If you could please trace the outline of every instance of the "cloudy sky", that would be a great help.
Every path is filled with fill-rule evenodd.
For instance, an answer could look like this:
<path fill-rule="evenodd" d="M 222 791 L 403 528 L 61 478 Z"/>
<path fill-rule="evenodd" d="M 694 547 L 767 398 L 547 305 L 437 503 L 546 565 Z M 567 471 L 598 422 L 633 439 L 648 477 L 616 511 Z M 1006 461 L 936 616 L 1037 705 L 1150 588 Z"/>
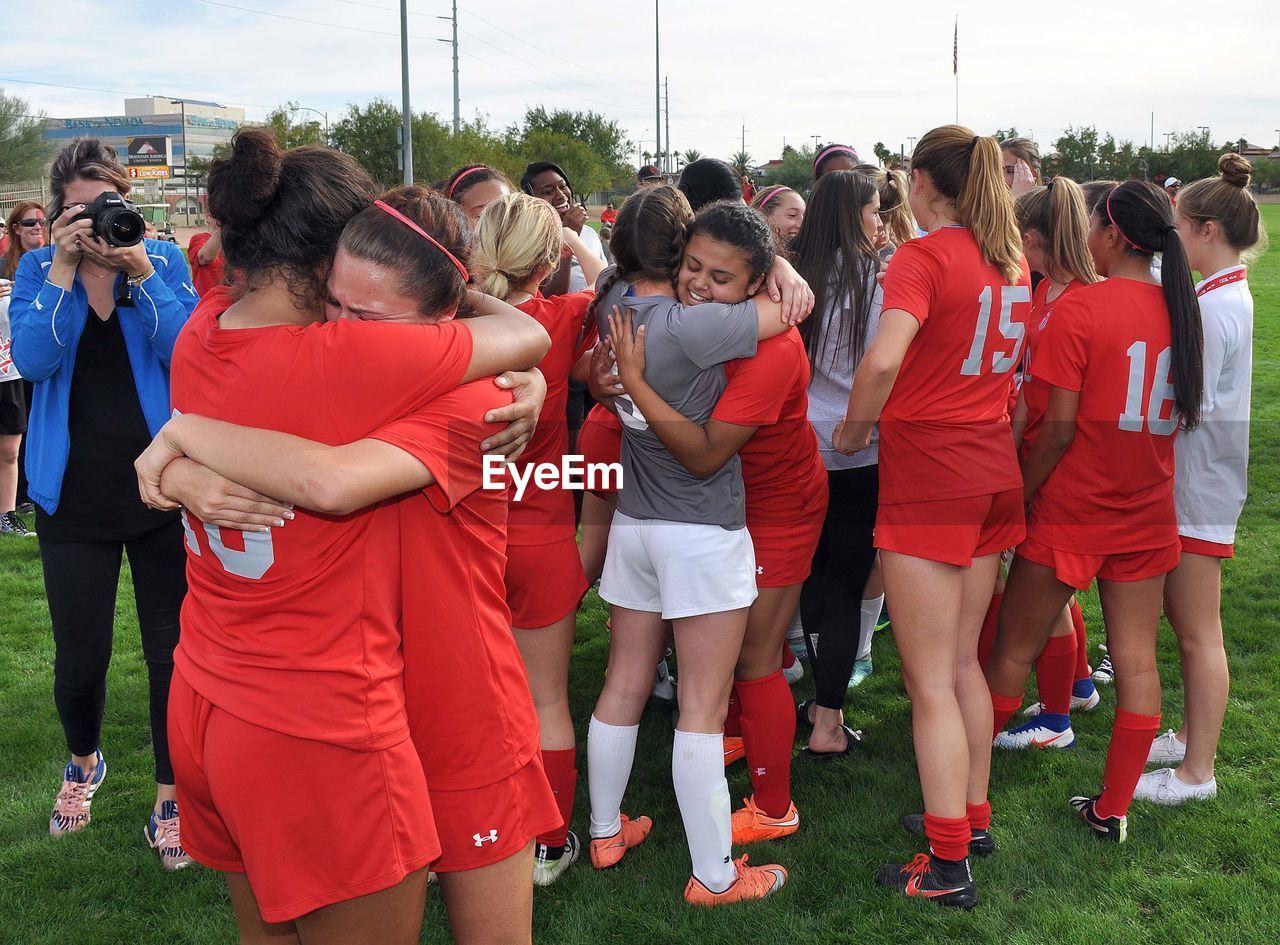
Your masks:
<path fill-rule="evenodd" d="M 896 150 L 924 131 L 956 117 L 951 42 L 959 15 L 959 119 L 982 134 L 1013 125 L 1047 145 L 1067 126 L 1089 125 L 1144 144 L 1155 112 L 1155 137 L 1208 125 L 1215 140 L 1245 135 L 1254 143 L 1275 145 L 1280 135 L 1280 19 L 1264 0 L 1242 0 L 1219 6 L 1185 0 L 1143 5 L 1077 0 L 1065 4 L 921 0 L 891 2 L 662 0 L 662 73 L 670 78 L 672 147 L 728 157 L 743 144 L 758 162 L 777 156 L 784 142 L 850 142 L 867 156 L 877 140 Z M 60 0 L 48 4 L 5 0 L 0 15 L 0 86 L 54 117 L 120 114 L 125 94 L 150 93 L 244 105 L 251 119 L 288 100 L 329 112 L 334 121 L 347 103 L 383 96 L 398 102 L 400 86 L 397 0 Z M 519 119 L 527 105 L 596 110 L 618 120 L 633 140 L 652 142 L 654 134 L 654 12 L 647 0 L 464 0 L 459 5 L 462 113 L 500 127 Z M 408 0 L 413 108 L 452 116 L 452 82 L 448 18 L 450 0 Z"/>

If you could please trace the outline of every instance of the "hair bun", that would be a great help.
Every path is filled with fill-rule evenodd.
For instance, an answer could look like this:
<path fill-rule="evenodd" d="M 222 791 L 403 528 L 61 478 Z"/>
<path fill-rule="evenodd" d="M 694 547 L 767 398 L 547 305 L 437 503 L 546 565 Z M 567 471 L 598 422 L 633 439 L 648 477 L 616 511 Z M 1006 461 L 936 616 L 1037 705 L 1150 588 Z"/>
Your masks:
<path fill-rule="evenodd" d="M 1252 166 L 1248 160 L 1238 153 L 1228 152 L 1219 159 L 1218 166 L 1219 173 L 1224 181 L 1229 184 L 1243 189 L 1248 188 L 1252 175 Z"/>
<path fill-rule="evenodd" d="M 248 128 L 237 132 L 232 141 L 232 152 L 230 156 L 214 163 L 208 175 L 209 213 L 221 224 L 233 227 L 251 227 L 258 221 L 276 195 L 281 182 L 284 154 L 272 133 L 264 129 Z"/>

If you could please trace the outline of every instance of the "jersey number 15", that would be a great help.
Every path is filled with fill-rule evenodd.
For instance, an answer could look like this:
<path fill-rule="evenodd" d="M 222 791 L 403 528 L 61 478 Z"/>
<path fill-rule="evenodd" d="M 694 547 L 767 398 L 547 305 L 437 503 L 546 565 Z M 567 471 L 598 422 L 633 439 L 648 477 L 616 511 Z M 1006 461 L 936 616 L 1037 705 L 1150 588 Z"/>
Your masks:
<path fill-rule="evenodd" d="M 998 374 L 1007 373 L 1018 363 L 1026 331 L 1025 323 L 1012 321 L 1012 309 L 1016 303 L 1030 303 L 1031 295 L 1029 285 L 999 286 L 1000 296 L 998 330 L 1005 340 L 1014 342 L 1013 351 L 1007 354 L 994 350 L 991 355 L 991 372 Z M 961 375 L 966 376 L 979 376 L 982 372 L 992 311 L 993 291 L 992 286 L 985 286 L 979 297 L 980 306 L 974 335 L 969 352 L 961 367 Z"/>

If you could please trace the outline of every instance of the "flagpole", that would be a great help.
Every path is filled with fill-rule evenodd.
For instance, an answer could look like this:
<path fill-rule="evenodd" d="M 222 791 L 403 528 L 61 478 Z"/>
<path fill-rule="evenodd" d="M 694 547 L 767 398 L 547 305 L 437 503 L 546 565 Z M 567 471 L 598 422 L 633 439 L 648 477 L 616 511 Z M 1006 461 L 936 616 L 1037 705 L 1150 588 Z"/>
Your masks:
<path fill-rule="evenodd" d="M 959 91 L 958 68 L 958 13 L 955 20 L 955 25 L 953 37 L 953 72 L 955 84 L 955 123 L 959 125 Z"/>

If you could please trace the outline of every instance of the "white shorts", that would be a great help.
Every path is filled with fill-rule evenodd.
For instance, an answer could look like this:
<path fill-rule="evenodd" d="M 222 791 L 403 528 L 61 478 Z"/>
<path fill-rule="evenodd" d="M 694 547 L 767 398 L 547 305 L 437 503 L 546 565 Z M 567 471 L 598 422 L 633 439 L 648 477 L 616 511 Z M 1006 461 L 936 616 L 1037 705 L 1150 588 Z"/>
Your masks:
<path fill-rule="evenodd" d="M 600 597 L 609 603 L 632 610 L 661 613 L 663 619 L 677 619 L 750 607 L 757 595 L 755 554 L 748 528 L 730 530 L 714 525 L 635 519 L 615 511 L 608 540 L 608 549 L 599 589 Z"/>

